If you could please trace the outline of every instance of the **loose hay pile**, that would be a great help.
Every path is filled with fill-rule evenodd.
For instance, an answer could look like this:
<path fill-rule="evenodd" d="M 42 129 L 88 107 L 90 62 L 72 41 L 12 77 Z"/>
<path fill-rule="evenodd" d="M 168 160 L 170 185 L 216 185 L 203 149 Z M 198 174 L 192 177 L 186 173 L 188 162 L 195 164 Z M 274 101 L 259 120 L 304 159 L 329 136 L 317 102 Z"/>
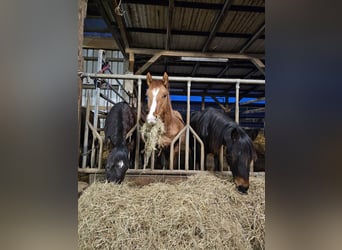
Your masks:
<path fill-rule="evenodd" d="M 144 168 L 146 167 L 149 161 L 151 155 L 153 151 L 157 149 L 157 145 L 161 145 L 160 141 L 162 136 L 165 132 L 164 124 L 161 120 L 157 118 L 155 124 L 146 123 L 145 122 L 141 128 L 141 134 L 145 144 L 144 161 Z"/>
<path fill-rule="evenodd" d="M 234 184 L 227 180 L 221 179 L 210 174 L 198 174 L 179 184 L 154 183 L 141 187 L 134 186 L 128 183 L 117 185 L 110 183 L 94 183 L 86 190 L 79 199 L 78 214 L 78 239 L 80 249 L 265 249 L 265 200 L 264 177 L 251 177 L 249 195 L 241 195 L 236 192 Z"/>

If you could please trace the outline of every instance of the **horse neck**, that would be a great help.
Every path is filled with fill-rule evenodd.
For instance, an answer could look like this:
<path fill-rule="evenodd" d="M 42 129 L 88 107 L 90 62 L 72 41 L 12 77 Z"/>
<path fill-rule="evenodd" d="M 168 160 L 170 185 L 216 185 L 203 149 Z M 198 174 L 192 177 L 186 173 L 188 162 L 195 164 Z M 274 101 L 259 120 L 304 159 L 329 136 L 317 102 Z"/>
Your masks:
<path fill-rule="evenodd" d="M 162 119 L 163 121 L 165 126 L 168 127 L 172 122 L 173 116 L 173 112 L 170 99 L 168 98 L 167 104 L 163 113 L 163 119 Z"/>

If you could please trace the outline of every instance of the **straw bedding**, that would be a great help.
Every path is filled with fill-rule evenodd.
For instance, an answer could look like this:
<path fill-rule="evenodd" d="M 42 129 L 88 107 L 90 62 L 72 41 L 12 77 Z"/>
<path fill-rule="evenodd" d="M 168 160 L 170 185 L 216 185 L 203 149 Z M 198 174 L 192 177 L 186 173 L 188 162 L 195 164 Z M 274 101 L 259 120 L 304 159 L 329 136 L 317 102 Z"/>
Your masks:
<path fill-rule="evenodd" d="M 186 181 L 176 184 L 154 183 L 141 187 L 126 182 L 121 185 L 117 185 L 110 183 L 95 183 L 89 186 L 79 198 L 78 212 L 78 243 L 80 249 L 265 249 L 265 196 L 264 177 L 251 177 L 249 195 L 239 195 L 235 190 L 234 184 L 229 180 L 217 177 L 210 173 L 204 173 L 189 177 Z"/>

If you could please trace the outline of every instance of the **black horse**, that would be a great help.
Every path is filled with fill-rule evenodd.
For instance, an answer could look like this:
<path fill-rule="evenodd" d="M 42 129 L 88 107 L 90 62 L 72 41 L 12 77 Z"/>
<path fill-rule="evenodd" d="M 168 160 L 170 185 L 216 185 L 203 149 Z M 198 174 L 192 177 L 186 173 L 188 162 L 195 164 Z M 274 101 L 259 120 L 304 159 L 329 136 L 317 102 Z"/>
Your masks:
<path fill-rule="evenodd" d="M 106 177 L 108 181 L 117 183 L 121 183 L 124 179 L 127 170 L 133 164 L 131 164 L 134 160 L 134 154 L 133 149 L 135 148 L 133 139 L 130 144 L 126 142 L 126 136 L 129 131 L 133 128 L 136 123 L 136 113 L 134 109 L 130 107 L 127 103 L 121 102 L 114 105 L 111 109 L 106 118 L 104 130 L 105 134 L 105 138 L 104 142 L 109 144 L 112 149 L 108 156 L 106 166 Z M 129 156 L 129 152 L 131 157 L 131 162 Z"/>
<path fill-rule="evenodd" d="M 226 114 L 222 111 L 213 108 L 209 108 L 203 111 L 196 111 L 191 114 L 191 120 L 190 124 L 203 141 L 205 149 L 205 163 L 206 161 L 206 155 L 210 153 L 214 154 L 215 164 L 215 170 L 219 172 L 219 154 L 221 146 L 224 145 L 226 149 L 226 160 L 232 172 L 235 183 L 239 192 L 246 193 L 249 187 L 249 175 L 250 169 L 253 165 L 256 158 L 256 153 L 251 139 L 241 127 Z M 195 156 L 199 157 L 199 152 L 197 152 Z M 196 149 L 201 148 L 197 144 Z"/>

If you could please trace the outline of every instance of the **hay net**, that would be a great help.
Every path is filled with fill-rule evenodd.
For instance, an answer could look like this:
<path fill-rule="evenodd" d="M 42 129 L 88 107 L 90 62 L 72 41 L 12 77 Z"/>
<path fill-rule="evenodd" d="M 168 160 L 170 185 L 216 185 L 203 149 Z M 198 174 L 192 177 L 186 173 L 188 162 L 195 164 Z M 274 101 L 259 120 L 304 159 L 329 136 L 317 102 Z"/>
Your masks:
<path fill-rule="evenodd" d="M 78 239 L 79 249 L 265 249 L 265 202 L 264 177 L 250 177 L 251 186 L 248 195 L 241 195 L 237 193 L 234 184 L 228 180 L 219 178 L 210 174 L 203 173 L 190 177 L 185 181 L 178 184 L 154 183 L 141 187 L 126 182 L 121 185 L 117 185 L 110 183 L 94 183 L 79 197 L 78 214 Z"/>

